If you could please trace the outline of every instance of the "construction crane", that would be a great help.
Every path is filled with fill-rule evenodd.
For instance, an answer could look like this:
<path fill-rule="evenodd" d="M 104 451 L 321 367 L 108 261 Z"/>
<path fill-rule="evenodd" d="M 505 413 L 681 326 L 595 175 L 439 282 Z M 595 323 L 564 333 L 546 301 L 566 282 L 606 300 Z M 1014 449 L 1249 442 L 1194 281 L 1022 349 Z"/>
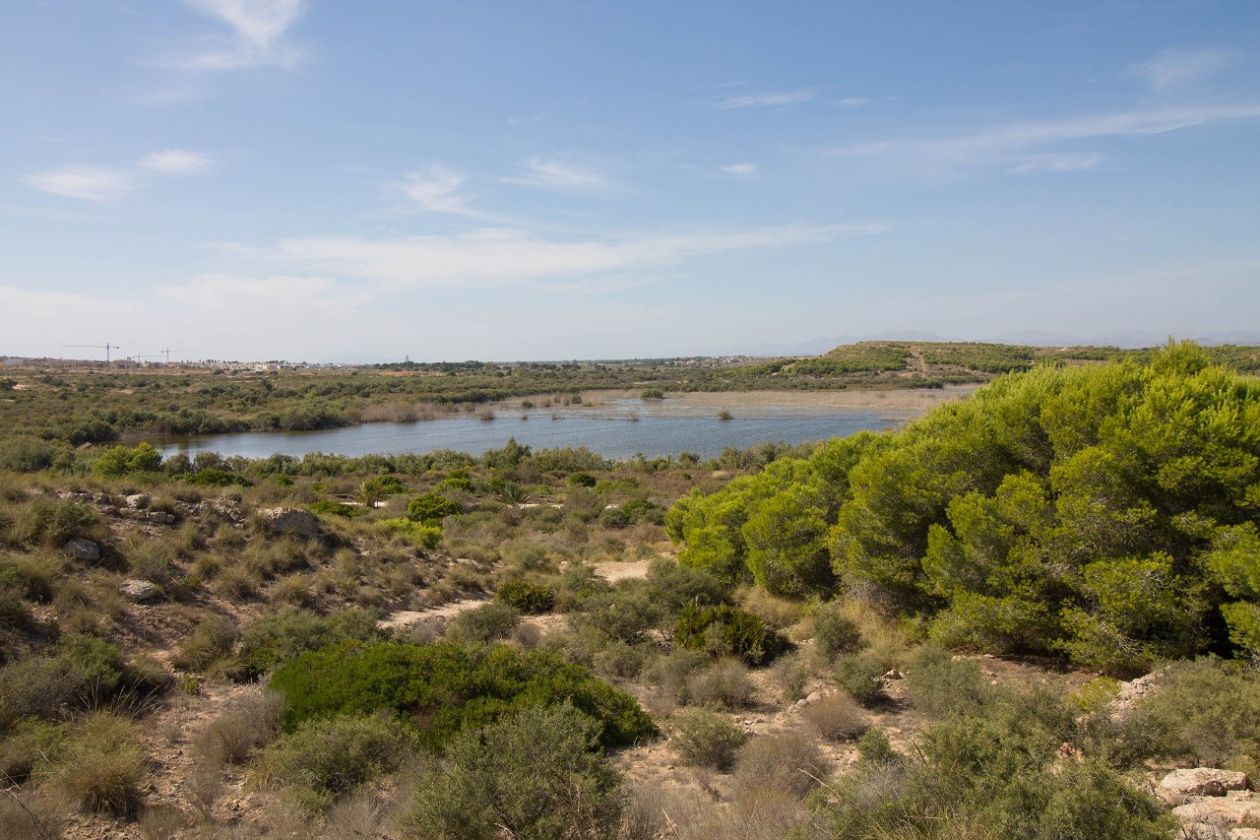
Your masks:
<path fill-rule="evenodd" d="M 111 365 L 111 350 L 122 349 L 118 346 L 107 343 L 103 345 L 68 344 L 63 346 L 68 347 L 81 348 L 104 349 L 106 356 L 106 365 L 108 369 Z"/>
<path fill-rule="evenodd" d="M 168 348 L 159 352 L 164 355 L 166 365 L 170 365 L 170 355 L 173 351 L 175 353 L 190 352 L 189 348 L 182 348 L 173 350 Z"/>

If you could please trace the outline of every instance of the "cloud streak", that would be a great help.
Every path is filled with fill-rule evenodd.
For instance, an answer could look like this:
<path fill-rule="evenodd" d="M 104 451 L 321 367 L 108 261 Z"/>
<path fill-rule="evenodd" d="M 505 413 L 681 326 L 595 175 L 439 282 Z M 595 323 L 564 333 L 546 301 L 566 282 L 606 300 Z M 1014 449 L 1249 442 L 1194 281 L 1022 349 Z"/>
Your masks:
<path fill-rule="evenodd" d="M 562 191 L 587 192 L 607 190 L 615 186 L 606 176 L 596 170 L 561 160 L 535 157 L 528 162 L 525 174 L 518 176 L 508 176 L 498 179 L 504 183 Z"/>
<path fill-rule="evenodd" d="M 949 170 L 995 163 L 1018 164 L 1040 149 L 1068 142 L 1109 138 L 1153 136 L 1211 124 L 1260 118 L 1260 103 L 1237 103 L 1184 106 L 1065 118 L 1056 120 L 1018 122 L 995 126 L 975 133 L 939 138 L 889 140 L 865 143 L 833 150 L 830 154 L 836 156 L 890 157 L 920 163 L 937 170 Z M 1077 156 L 1077 162 L 1087 159 Z"/>
<path fill-rule="evenodd" d="M 1175 48 L 1164 49 L 1147 61 L 1131 65 L 1128 69 L 1129 75 L 1144 80 L 1153 91 L 1161 92 L 1202 82 L 1220 73 L 1238 60 L 1239 56 L 1231 50 L 1217 49 L 1190 50 Z"/>
<path fill-rule="evenodd" d="M 141 168 L 151 172 L 167 175 L 196 175 L 203 174 L 209 170 L 211 161 L 208 156 L 202 153 L 181 149 L 168 149 L 147 154 L 138 162 Z"/>
<path fill-rule="evenodd" d="M 185 0 L 186 5 L 204 15 L 226 25 L 231 30 L 229 35 L 214 38 L 211 46 L 176 59 L 173 63 L 184 69 L 204 71 L 227 71 L 260 66 L 274 66 L 290 69 L 302 60 L 303 51 L 288 41 L 288 32 L 306 11 L 306 0 Z"/>
<path fill-rule="evenodd" d="M 771 92 L 733 96 L 726 98 L 715 103 L 716 107 L 723 109 L 735 109 L 759 107 L 772 107 L 789 105 L 807 102 L 815 98 L 814 92 L 807 89 L 799 90 Z"/>
<path fill-rule="evenodd" d="M 119 199 L 131 193 L 136 187 L 136 180 L 125 172 L 104 168 L 84 166 L 74 166 L 30 174 L 24 179 L 28 185 L 43 192 L 64 197 L 93 202 L 106 202 Z"/>

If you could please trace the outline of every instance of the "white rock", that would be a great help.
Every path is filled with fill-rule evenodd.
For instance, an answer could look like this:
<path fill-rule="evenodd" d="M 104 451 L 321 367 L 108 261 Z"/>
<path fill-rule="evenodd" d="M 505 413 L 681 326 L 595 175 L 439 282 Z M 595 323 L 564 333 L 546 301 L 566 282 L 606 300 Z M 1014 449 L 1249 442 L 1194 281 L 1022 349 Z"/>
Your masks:
<path fill-rule="evenodd" d="M 162 591 L 159 587 L 151 582 L 137 579 L 126 579 L 119 585 L 119 593 L 132 600 L 138 602 L 148 601 L 161 595 Z"/>
<path fill-rule="evenodd" d="M 175 516 L 164 511 L 149 511 L 146 517 L 147 521 L 152 524 L 163 525 L 169 525 L 175 523 Z"/>
<path fill-rule="evenodd" d="M 147 508 L 151 500 L 147 494 L 142 493 L 129 495 L 125 497 L 126 504 L 132 508 Z"/>
<path fill-rule="evenodd" d="M 1233 796 L 1197 797 L 1188 802 L 1173 809 L 1173 813 L 1185 824 L 1203 823 L 1228 828 L 1240 828 L 1260 825 L 1260 800 L 1253 794 L 1245 796 Z"/>

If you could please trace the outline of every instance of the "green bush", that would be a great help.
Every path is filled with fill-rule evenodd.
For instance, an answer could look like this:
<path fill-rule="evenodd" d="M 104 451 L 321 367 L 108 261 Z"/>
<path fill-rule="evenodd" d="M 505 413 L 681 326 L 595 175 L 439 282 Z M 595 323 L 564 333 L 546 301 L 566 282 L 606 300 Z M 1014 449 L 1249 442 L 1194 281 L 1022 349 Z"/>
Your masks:
<path fill-rule="evenodd" d="M 734 763 L 737 750 L 748 739 L 743 731 L 731 721 L 727 715 L 699 707 L 690 707 L 678 710 L 671 718 L 668 725 L 669 744 L 684 765 L 706 767 L 721 771 L 729 769 Z"/>
<path fill-rule="evenodd" d="M 575 625 L 583 627 L 588 627 L 611 638 L 630 643 L 637 643 L 651 629 L 660 623 L 665 613 L 663 606 L 654 598 L 649 590 L 638 582 L 621 582 L 610 591 L 591 595 L 583 601 L 580 615 L 575 618 Z"/>
<path fill-rule="evenodd" d="M 885 699 L 881 680 L 884 670 L 878 659 L 868 654 L 844 655 L 838 659 L 833 670 L 833 676 L 837 684 L 862 705 L 868 707 L 875 705 Z"/>
<path fill-rule="evenodd" d="M 448 743 L 441 760 L 420 773 L 412 795 L 409 811 L 402 821 L 403 837 L 427 840 L 496 840 L 505 836 L 517 838 L 588 838 L 616 836 L 620 807 L 619 778 L 598 753 L 599 725 L 567 704 L 553 707 L 528 709 L 486 727 L 461 733 Z"/>
<path fill-rule="evenodd" d="M 1253 669 L 1213 658 L 1172 664 L 1159 673 L 1154 690 L 1140 700 L 1125 721 L 1123 741 L 1130 757 L 1184 760 L 1202 766 L 1225 767 L 1251 773 L 1260 768 L 1260 675 Z"/>
<path fill-rule="evenodd" d="M 134 447 L 114 446 L 109 448 L 99 456 L 93 464 L 93 469 L 97 474 L 105 476 L 116 476 L 140 472 L 158 472 L 161 468 L 162 457 L 150 443 L 142 442 Z"/>
<path fill-rule="evenodd" d="M 968 713 L 981 706 L 989 699 L 990 687 L 976 664 L 968 660 L 956 659 L 945 650 L 932 646 L 926 646 L 918 651 L 906 669 L 905 680 L 910 700 L 914 708 L 930 718 L 939 719 Z"/>
<path fill-rule="evenodd" d="M 403 535 L 415 543 L 426 549 L 432 549 L 437 547 L 442 537 L 442 531 L 439 525 L 426 524 L 401 517 L 378 520 L 377 524 L 386 529 Z"/>
<path fill-rule="evenodd" d="M 302 807 L 313 810 L 325 808 L 337 798 L 365 782 L 398 768 L 414 740 L 412 732 L 401 723 L 385 715 L 345 716 L 307 721 L 269 746 L 262 755 L 258 770 L 262 779 L 271 784 L 285 787 Z"/>
<path fill-rule="evenodd" d="M 673 635 L 674 643 L 681 647 L 704 650 L 714 656 L 731 655 L 738 656 L 753 665 L 764 664 L 787 649 L 788 643 L 784 638 L 768 628 L 760 618 L 750 613 L 722 604 L 710 608 L 688 603 L 678 614 Z"/>
<path fill-rule="evenodd" d="M 586 487 L 588 488 L 596 486 L 597 480 L 594 476 L 586 472 L 577 472 L 568 476 L 567 481 L 570 485 L 580 487 Z"/>
<path fill-rule="evenodd" d="M 446 633 L 448 639 L 461 643 L 486 643 L 506 638 L 520 623 L 520 612 L 514 607 L 506 603 L 490 602 L 458 614 L 448 625 Z"/>
<path fill-rule="evenodd" d="M 203 618 L 190 634 L 180 642 L 172 659 L 173 664 L 181 669 L 200 671 L 230 655 L 240 635 L 235 625 L 227 618 L 213 615 Z"/>
<path fill-rule="evenodd" d="M 340 714 L 371 714 L 382 710 L 397 713 L 412 721 L 425 745 L 440 746 L 460 730 L 478 727 L 527 708 L 568 702 L 600 724 L 600 741 L 608 746 L 632 743 L 656 732 L 653 724 L 631 696 L 596 679 L 586 668 L 566 662 L 556 654 L 538 650 L 522 653 L 504 645 L 470 648 L 447 642 L 421 646 L 397 642 L 345 643 L 297 657 L 275 670 L 270 686 L 286 695 L 286 725 L 290 730 L 304 721 Z"/>
<path fill-rule="evenodd" d="M 460 504 L 449 499 L 439 493 L 431 491 L 415 498 L 407 506 L 408 517 L 414 521 L 429 525 L 440 525 L 444 518 L 461 514 L 463 510 Z"/>
<path fill-rule="evenodd" d="M 814 639 L 816 649 L 827 658 L 837 654 L 853 652 L 861 647 L 863 642 L 860 632 L 855 624 L 844 614 L 842 605 L 836 602 L 829 602 L 820 605 L 814 614 Z"/>
<path fill-rule="evenodd" d="M 247 626 L 241 634 L 239 656 L 244 675 L 249 676 L 261 675 L 302 654 L 347 640 L 371 640 L 383 638 L 384 634 L 376 628 L 376 612 L 360 608 L 347 608 L 325 615 L 297 608 L 286 607 L 274 612 L 265 614 Z"/>
<path fill-rule="evenodd" d="M 365 509 L 334 500 L 319 500 L 306 507 L 314 514 L 336 516 L 349 519 L 363 514 Z"/>
<path fill-rule="evenodd" d="M 519 578 L 512 578 L 500 585 L 496 592 L 496 599 L 526 614 L 536 614 L 549 612 L 555 607 L 555 592 L 552 587 Z"/>

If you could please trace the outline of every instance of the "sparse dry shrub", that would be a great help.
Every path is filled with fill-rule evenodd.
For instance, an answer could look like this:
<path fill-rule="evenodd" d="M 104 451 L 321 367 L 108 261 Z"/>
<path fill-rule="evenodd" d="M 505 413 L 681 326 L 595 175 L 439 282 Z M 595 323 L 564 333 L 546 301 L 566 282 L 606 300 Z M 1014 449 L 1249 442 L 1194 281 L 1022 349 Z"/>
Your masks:
<path fill-rule="evenodd" d="M 54 793 L 40 789 L 10 790 L 0 794 L 0 838 L 35 838 L 41 840 L 62 837 L 70 817 L 70 805 Z"/>
<path fill-rule="evenodd" d="M 721 771 L 727 770 L 734 764 L 737 751 L 747 739 L 746 735 L 727 715 L 704 708 L 692 707 L 679 710 L 672 716 L 667 725 L 669 744 L 683 764 L 709 768 Z"/>
<path fill-rule="evenodd" d="M 147 761 L 135 724 L 125 718 L 106 712 L 94 712 L 74 725 L 49 770 L 50 781 L 86 810 L 106 812 L 118 816 L 130 817 L 136 813 L 143 801 L 140 785 L 147 769 Z"/>
<path fill-rule="evenodd" d="M 856 738 L 870 727 L 862 707 L 844 692 L 834 692 L 804 706 L 801 711 L 802 716 L 825 740 L 840 741 Z"/>
<path fill-rule="evenodd" d="M 746 610 L 761 618 L 768 625 L 777 629 L 789 627 L 800 619 L 803 611 L 800 602 L 776 596 L 761 587 L 742 587 L 734 593 L 735 600 Z"/>
<path fill-rule="evenodd" d="M 283 697 L 275 692 L 268 692 L 243 697 L 203 729 L 195 741 L 195 749 L 206 761 L 216 764 L 238 764 L 247 760 L 256 749 L 265 746 L 279 734 L 283 710 Z"/>
<path fill-rule="evenodd" d="M 165 804 L 146 807 L 138 820 L 139 829 L 144 840 L 173 840 L 186 826 L 186 820 L 183 814 L 177 807 Z"/>
<path fill-rule="evenodd" d="M 753 705 L 755 691 L 747 669 L 742 662 L 732 657 L 726 657 L 691 675 L 686 683 L 686 702 L 694 704 L 719 706 L 728 709 L 735 709 Z"/>
<path fill-rule="evenodd" d="M 185 798 L 203 820 L 207 820 L 211 818 L 214 805 L 222 795 L 224 788 L 223 771 L 221 765 L 214 762 L 202 760 L 195 763 L 186 777 L 182 788 Z"/>
<path fill-rule="evenodd" d="M 821 753 L 815 738 L 801 731 L 790 731 L 777 734 L 754 737 L 740 747 L 736 756 L 734 778 L 736 789 L 743 795 L 754 795 L 760 788 L 773 787 L 802 798 L 820 784 L 830 771 L 830 764 Z"/>
<path fill-rule="evenodd" d="M 649 683 L 660 688 L 664 695 L 674 703 L 685 703 L 687 695 L 687 684 L 691 676 L 711 661 L 708 656 L 701 652 L 683 648 L 666 655 L 658 656 L 650 661 L 644 669 L 643 675 Z"/>
<path fill-rule="evenodd" d="M 447 637 L 453 641 L 465 642 L 488 642 L 506 637 L 516 628 L 520 621 L 520 613 L 514 608 L 506 604 L 495 602 L 489 602 L 483 605 L 463 612 L 452 619 L 447 628 Z"/>
<path fill-rule="evenodd" d="M 215 583 L 215 589 L 218 594 L 231 601 L 242 601 L 253 597 L 258 593 L 260 582 L 250 571 L 241 566 L 229 566 L 220 573 Z"/>
<path fill-rule="evenodd" d="M 777 660 L 773 667 L 773 673 L 786 701 L 793 702 L 802 699 L 805 695 L 805 690 L 814 672 L 812 664 L 806 655 L 798 651 L 784 656 Z"/>
<path fill-rule="evenodd" d="M 204 671 L 215 662 L 229 656 L 239 637 L 239 632 L 231 620 L 222 616 L 210 615 L 203 618 L 190 634 L 180 642 L 172 659 L 172 663 L 177 667 L 186 670 Z"/>

